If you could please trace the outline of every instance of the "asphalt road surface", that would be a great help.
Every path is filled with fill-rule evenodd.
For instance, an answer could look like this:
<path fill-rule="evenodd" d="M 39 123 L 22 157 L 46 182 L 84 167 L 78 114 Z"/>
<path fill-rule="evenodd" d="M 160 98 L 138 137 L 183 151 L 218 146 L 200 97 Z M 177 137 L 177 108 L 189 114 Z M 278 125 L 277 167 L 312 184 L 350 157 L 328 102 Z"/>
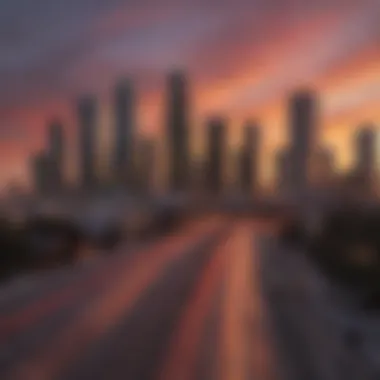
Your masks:
<path fill-rule="evenodd" d="M 249 379 L 266 380 L 278 378 L 275 352 L 266 316 L 260 278 L 260 262 L 255 245 L 255 239 L 266 226 L 258 221 L 228 219 L 224 217 L 216 216 L 193 222 L 174 235 L 164 237 L 155 243 L 129 250 L 125 249 L 107 258 L 17 281 L 0 290 L 0 380 L 110 380 L 127 379 L 136 380 L 244 380 Z"/>

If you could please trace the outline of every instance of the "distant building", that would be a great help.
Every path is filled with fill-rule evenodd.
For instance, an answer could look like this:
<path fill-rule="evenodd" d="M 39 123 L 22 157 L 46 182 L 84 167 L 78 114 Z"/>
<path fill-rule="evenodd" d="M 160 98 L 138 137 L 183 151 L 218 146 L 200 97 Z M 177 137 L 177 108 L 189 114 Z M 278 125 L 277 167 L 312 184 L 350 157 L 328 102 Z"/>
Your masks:
<path fill-rule="evenodd" d="M 134 178 L 134 154 L 133 149 L 134 145 L 135 123 L 135 102 L 132 85 L 130 81 L 124 80 L 119 83 L 115 92 L 115 124 L 114 147 L 113 168 L 112 170 L 116 183 L 126 185 L 130 187 L 133 186 Z"/>
<path fill-rule="evenodd" d="M 95 99 L 91 97 L 87 97 L 80 100 L 78 107 L 79 131 L 79 165 L 81 186 L 85 189 L 93 188 L 97 184 L 96 165 L 96 121 L 97 116 L 96 111 L 96 103 Z"/>
<path fill-rule="evenodd" d="M 156 158 L 156 146 L 154 141 L 150 139 L 141 139 L 138 144 L 138 163 L 136 173 L 137 181 L 140 189 L 144 192 L 152 192 L 154 189 L 154 181 L 155 171 L 157 167 Z"/>
<path fill-rule="evenodd" d="M 53 191 L 61 191 L 64 186 L 64 176 L 65 169 L 64 154 L 65 144 L 63 128 L 62 124 L 58 121 L 54 121 L 49 125 L 48 132 L 48 142 L 47 155 L 46 159 L 50 161 L 49 165 L 51 165 L 50 183 Z"/>
<path fill-rule="evenodd" d="M 310 177 L 310 168 L 312 155 L 315 148 L 317 123 L 318 102 L 314 93 L 305 91 L 295 93 L 290 100 L 289 109 L 290 143 L 290 182 L 293 189 L 294 195 L 300 194 L 308 188 Z"/>
<path fill-rule="evenodd" d="M 258 183 L 259 161 L 260 138 L 260 134 L 259 127 L 253 123 L 249 123 L 244 127 L 243 136 L 243 143 L 241 144 L 240 157 L 240 161 L 238 170 L 239 174 L 239 183 L 242 191 L 247 194 L 251 193 L 253 189 L 257 190 Z"/>
<path fill-rule="evenodd" d="M 333 150 L 327 147 L 323 146 L 318 146 L 315 151 L 312 158 L 312 169 L 311 167 L 313 185 L 320 187 L 328 187 L 332 185 L 336 176 L 335 169 L 335 158 Z"/>
<path fill-rule="evenodd" d="M 204 157 L 198 157 L 193 157 L 190 164 L 191 172 L 191 190 L 196 193 L 198 194 L 202 194 L 205 190 L 205 167 L 206 169 L 205 161 Z"/>
<path fill-rule="evenodd" d="M 346 199 L 359 199 L 364 197 L 368 199 L 370 192 L 367 179 L 363 174 L 358 171 L 356 167 L 354 167 L 347 171 L 348 172 L 342 173 L 339 177 L 339 181 L 337 186 L 340 192 L 340 197 Z"/>
<path fill-rule="evenodd" d="M 369 191 L 372 190 L 376 177 L 376 133 L 374 129 L 370 126 L 363 126 L 359 131 L 356 136 L 354 144 L 355 146 L 355 154 L 356 162 L 355 169 L 355 174 L 357 178 L 361 178 L 363 186 Z"/>
<path fill-rule="evenodd" d="M 51 160 L 50 160 L 48 155 L 44 152 L 40 152 L 31 158 L 31 170 L 32 174 L 33 186 L 38 195 L 45 195 L 51 192 L 51 176 L 53 171 L 52 164 Z"/>
<path fill-rule="evenodd" d="M 291 182 L 290 184 L 291 178 L 291 160 L 290 151 L 287 147 L 279 150 L 276 154 L 275 158 L 275 162 L 276 188 L 278 192 L 284 195 L 289 193 L 292 189 Z"/>
<path fill-rule="evenodd" d="M 207 154 L 207 161 L 206 178 L 205 178 L 207 190 L 213 193 L 219 193 L 223 190 L 224 180 L 224 170 L 227 138 L 227 133 L 225 120 L 218 118 L 213 118 L 208 121 L 208 131 Z"/>
<path fill-rule="evenodd" d="M 187 190 L 189 177 L 189 132 L 188 127 L 189 109 L 186 77 L 182 72 L 174 72 L 169 76 L 168 83 L 167 116 L 168 159 L 169 167 L 169 187 L 171 191 L 175 192 Z"/>

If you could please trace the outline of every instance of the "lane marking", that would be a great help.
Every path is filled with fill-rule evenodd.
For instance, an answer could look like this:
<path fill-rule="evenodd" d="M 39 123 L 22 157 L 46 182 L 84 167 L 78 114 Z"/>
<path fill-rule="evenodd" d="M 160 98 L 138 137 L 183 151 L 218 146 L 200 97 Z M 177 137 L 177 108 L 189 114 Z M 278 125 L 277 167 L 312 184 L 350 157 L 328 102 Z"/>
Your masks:
<path fill-rule="evenodd" d="M 193 379 L 196 368 L 197 355 L 199 352 L 199 347 L 206 324 L 207 317 L 212 311 L 213 301 L 217 294 L 218 287 L 221 283 L 226 254 L 223 240 L 212 254 L 213 256 L 203 270 L 197 283 L 192 296 L 185 308 L 172 338 L 163 364 L 158 375 L 158 380 L 189 380 Z"/>
<path fill-rule="evenodd" d="M 48 344 L 39 349 L 29 358 L 10 371 L 4 378 L 8 380 L 50 380 L 56 377 L 62 368 L 72 361 L 92 342 L 107 332 L 108 328 L 116 323 L 121 316 L 125 316 L 133 307 L 139 297 L 159 276 L 169 262 L 179 257 L 187 246 L 217 230 L 224 224 L 223 218 L 213 218 L 190 227 L 188 231 L 180 235 L 173 235 L 150 250 L 149 258 L 142 257 L 134 264 L 134 270 L 130 272 L 130 276 L 122 276 L 108 292 L 86 306 L 81 315 L 62 331 Z"/>
<path fill-rule="evenodd" d="M 222 319 L 218 367 L 219 371 L 217 378 L 221 380 L 246 380 L 252 378 L 263 380 L 272 379 L 269 368 L 273 365 L 269 339 L 265 324 L 264 307 L 262 303 L 262 292 L 260 288 L 258 279 L 260 275 L 253 244 L 253 232 L 264 230 L 261 223 L 248 221 L 242 221 L 237 226 L 233 235 L 228 243 L 229 254 L 227 264 L 225 291 L 222 312 Z"/>
<path fill-rule="evenodd" d="M 246 285 L 247 271 L 249 266 L 247 262 L 247 252 L 241 229 L 244 228 L 244 224 L 239 224 L 227 244 L 228 256 L 225 277 L 225 290 L 223 299 L 222 310 L 221 330 L 220 332 L 219 369 L 218 378 L 222 380 L 246 380 L 247 364 L 245 334 L 246 322 L 244 319 L 244 313 L 247 302 L 247 283 Z"/>
<path fill-rule="evenodd" d="M 51 292 L 28 303 L 27 306 L 7 315 L 0 315 L 0 344 L 6 344 L 9 338 L 18 333 L 22 333 L 42 319 L 64 307 L 71 305 L 74 301 L 79 301 L 87 296 L 96 288 L 100 289 L 105 286 L 109 285 L 107 281 L 111 281 L 119 276 L 121 272 L 132 266 L 136 256 L 144 255 L 146 251 L 151 251 L 153 247 L 146 247 L 137 250 L 133 257 L 118 256 L 117 258 L 112 257 L 112 261 L 105 262 L 106 267 L 99 266 L 89 273 L 83 272 L 81 277 L 77 278 L 73 281 L 65 284 L 54 292 Z M 191 229 L 197 227 L 192 225 L 187 227 Z M 207 222 L 202 220 L 201 225 Z"/>
<path fill-rule="evenodd" d="M 105 268 L 94 273 L 83 273 L 83 277 L 75 280 L 71 283 L 65 284 L 64 287 L 52 293 L 33 301 L 24 308 L 8 315 L 0 317 L 0 345 L 6 344 L 15 334 L 25 333 L 27 329 L 32 327 L 44 318 L 65 307 L 88 296 L 91 291 L 100 289 L 107 284 L 107 280 L 111 280 L 112 276 L 117 276 L 124 267 L 130 261 L 123 257 L 109 265 Z"/>
<path fill-rule="evenodd" d="M 278 378 L 278 365 L 275 350 L 273 335 L 269 325 L 267 313 L 267 308 L 265 304 L 264 293 L 262 286 L 262 272 L 261 253 L 258 248 L 258 240 L 261 231 L 251 227 L 250 231 L 246 230 L 248 240 L 246 243 L 250 245 L 251 254 L 250 273 L 248 277 L 248 287 L 252 290 L 249 303 L 250 307 L 248 311 L 252 330 L 249 360 L 250 358 L 250 368 L 252 378 L 267 380 L 273 380 Z"/>

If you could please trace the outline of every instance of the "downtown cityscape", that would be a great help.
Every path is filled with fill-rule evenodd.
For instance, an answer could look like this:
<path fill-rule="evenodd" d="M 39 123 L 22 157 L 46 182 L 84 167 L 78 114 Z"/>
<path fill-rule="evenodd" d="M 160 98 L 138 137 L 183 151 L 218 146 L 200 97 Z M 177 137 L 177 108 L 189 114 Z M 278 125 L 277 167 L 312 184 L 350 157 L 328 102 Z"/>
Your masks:
<path fill-rule="evenodd" d="M 134 83 L 130 80 L 124 80 L 117 85 L 114 95 L 114 111 L 113 140 L 105 178 L 100 176 L 97 163 L 100 155 L 97 139 L 99 126 L 98 107 L 95 96 L 79 99 L 76 109 L 77 119 L 78 159 L 76 163 L 78 176 L 77 190 L 93 193 L 105 188 L 122 190 L 130 194 L 153 194 L 157 171 L 161 171 L 160 161 L 166 162 L 166 176 L 163 180 L 165 191 L 170 194 L 199 193 L 221 195 L 228 190 L 250 197 L 259 197 L 264 192 L 260 186 L 259 167 L 263 161 L 271 158 L 261 156 L 261 135 L 260 120 L 247 120 L 243 128 L 237 153 L 231 157 L 228 136 L 228 119 L 221 114 L 205 119 L 204 138 L 207 147 L 202 158 L 192 156 L 190 140 L 190 101 L 188 90 L 188 79 L 182 71 L 169 74 L 167 84 L 164 137 L 166 157 L 158 154 L 157 141 L 143 137 L 139 132 L 136 117 Z M 352 137 L 354 164 L 347 172 L 337 171 L 334 151 L 323 143 L 318 135 L 320 115 L 320 103 L 318 93 L 303 90 L 289 95 L 288 106 L 288 124 L 283 126 L 288 136 L 289 145 L 276 152 L 275 162 L 274 195 L 289 197 L 314 188 L 335 191 L 352 191 L 365 197 L 374 197 L 377 193 L 378 179 L 376 135 L 376 127 L 369 122 L 360 126 Z M 31 158 L 31 167 L 34 188 L 39 195 L 66 194 L 69 188 L 65 172 L 68 148 L 66 142 L 64 125 L 57 118 L 47 127 L 47 148 Z M 233 176 L 227 180 L 225 168 L 229 159 L 233 161 Z"/>
<path fill-rule="evenodd" d="M 328 4 L 309 0 L 196 2 L 188 0 L 176 1 L 78 0 L 61 2 L 57 0 L 4 0 L 0 5 L 0 43 L 4 49 L 0 61 L 0 191 L 0 380 L 380 380 L 380 107 L 379 2 L 375 0 L 331 0 Z"/>

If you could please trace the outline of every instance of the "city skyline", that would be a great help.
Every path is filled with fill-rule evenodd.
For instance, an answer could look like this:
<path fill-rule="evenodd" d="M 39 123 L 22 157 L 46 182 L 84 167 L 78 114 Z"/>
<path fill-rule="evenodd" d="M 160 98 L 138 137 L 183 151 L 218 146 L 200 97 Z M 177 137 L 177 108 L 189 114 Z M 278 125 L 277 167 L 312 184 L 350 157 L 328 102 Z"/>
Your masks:
<path fill-rule="evenodd" d="M 191 101 L 188 95 L 189 82 L 185 72 L 177 70 L 167 74 L 167 87 L 165 107 L 165 123 L 164 145 L 167 151 L 164 157 L 157 157 L 157 142 L 139 134 L 134 119 L 136 104 L 132 80 L 124 78 L 115 84 L 113 140 L 105 176 L 99 171 L 98 162 L 102 154 L 99 144 L 99 103 L 94 95 L 82 96 L 77 103 L 77 137 L 78 155 L 76 188 L 88 190 L 111 185 L 121 186 L 131 191 L 152 191 L 155 187 L 152 177 L 157 178 L 157 168 L 166 164 L 166 178 L 160 176 L 161 188 L 171 192 L 188 192 L 193 186 L 192 162 L 197 157 L 191 148 L 190 133 L 192 126 L 190 120 Z M 336 174 L 335 151 L 323 144 L 319 135 L 320 112 L 320 98 L 316 92 L 302 88 L 290 95 L 286 109 L 287 122 L 284 126 L 288 136 L 288 144 L 274 156 L 276 171 L 274 182 L 282 188 L 286 182 L 286 187 L 294 194 L 300 194 L 314 183 L 322 184 L 324 176 L 329 183 Z M 205 119 L 205 149 L 203 153 L 204 190 L 211 194 L 222 194 L 233 182 L 235 188 L 248 195 L 262 187 L 259 169 L 261 162 L 260 153 L 262 149 L 261 129 L 259 122 L 247 119 L 243 126 L 238 150 L 235 154 L 233 174 L 228 172 L 231 167 L 231 147 L 229 143 L 229 120 L 221 114 Z M 56 118 L 47 126 L 47 147 L 29 160 L 34 188 L 41 193 L 58 191 L 72 187 L 65 172 L 67 147 L 62 123 Z M 379 172 L 376 168 L 376 129 L 369 123 L 362 125 L 353 142 L 354 162 L 348 174 L 365 178 L 368 186 L 378 180 Z"/>
<path fill-rule="evenodd" d="M 77 119 L 77 155 L 76 170 L 78 175 L 75 183 L 70 183 L 66 171 L 68 152 L 73 149 L 67 143 L 63 124 L 57 117 L 47 125 L 46 147 L 28 159 L 28 166 L 34 190 L 41 194 L 58 193 L 71 189 L 91 191 L 112 186 L 133 192 L 151 192 L 158 190 L 156 180 L 160 176 L 160 189 L 174 193 L 186 193 L 199 186 L 210 194 L 221 194 L 233 189 L 250 196 L 264 189 L 260 174 L 262 143 L 260 121 L 247 118 L 242 126 L 238 150 L 232 150 L 229 143 L 230 121 L 224 114 L 215 115 L 204 120 L 205 125 L 203 167 L 195 168 L 192 162 L 200 162 L 198 157 L 191 148 L 190 133 L 192 126 L 190 115 L 192 100 L 189 96 L 189 82 L 185 72 L 177 69 L 167 74 L 166 82 L 165 121 L 166 130 L 164 136 L 165 156 L 158 156 L 157 140 L 141 135 L 135 122 L 136 104 L 134 82 L 129 78 L 120 79 L 114 86 L 114 98 L 113 139 L 109 157 L 105 157 L 100 147 L 99 127 L 100 123 L 99 110 L 100 104 L 95 94 L 80 97 L 76 103 Z M 338 177 L 363 178 L 366 183 L 364 189 L 378 189 L 379 171 L 376 167 L 376 130 L 371 123 L 362 124 L 358 134 L 353 136 L 354 164 L 347 172 L 339 174 L 336 170 L 336 152 L 321 140 L 319 131 L 320 117 L 320 96 L 310 89 L 301 88 L 288 96 L 286 109 L 287 121 L 283 127 L 287 135 L 287 144 L 272 157 L 275 163 L 275 175 L 271 187 L 280 191 L 285 188 L 288 194 L 300 195 L 316 184 L 323 187 L 337 184 Z M 106 161 L 106 175 L 100 171 L 99 162 L 102 158 Z M 199 176 L 204 180 L 194 179 Z"/>
<path fill-rule="evenodd" d="M 99 97 L 102 129 L 108 130 L 112 124 L 111 116 L 113 112 L 109 87 L 124 73 L 134 79 L 139 98 L 137 114 L 139 129 L 150 136 L 159 137 L 163 130 L 163 76 L 173 65 L 185 68 L 190 81 L 195 113 L 192 133 L 196 148 L 201 150 L 203 131 L 202 121 L 209 113 L 224 113 L 231 119 L 231 144 L 237 144 L 243 117 L 259 118 L 263 131 L 264 145 L 263 154 L 270 154 L 284 142 L 284 108 L 287 95 L 301 85 L 310 85 L 318 91 L 322 100 L 321 139 L 336 146 L 338 166 L 349 164 L 352 157 L 349 147 L 352 134 L 362 122 L 369 121 L 379 125 L 380 118 L 378 105 L 379 71 L 378 27 L 379 5 L 374 1 L 333 0 L 327 6 L 308 1 L 245 5 L 239 2 L 227 2 L 217 10 L 204 4 L 190 4 L 186 0 L 177 5 L 164 3 L 159 9 L 149 2 L 143 6 L 130 7 L 112 3 L 102 8 L 80 0 L 66 7 L 60 7 L 55 0 L 47 2 L 43 0 L 38 10 L 28 12 L 26 8 L 8 4 L 0 5 L 5 42 L 6 50 L 0 61 L 0 75 L 3 85 L 0 91 L 0 145 L 8 163 L 1 168 L 0 184 L 12 179 L 26 181 L 27 157 L 40 149 L 43 143 L 46 122 L 54 115 L 61 115 L 70 140 L 75 130 L 75 117 L 72 110 L 72 101 L 82 93 L 94 93 Z M 264 175 L 273 178 L 274 166 L 272 161 L 262 171 Z M 18 17 L 22 22 L 14 22 Z"/>

